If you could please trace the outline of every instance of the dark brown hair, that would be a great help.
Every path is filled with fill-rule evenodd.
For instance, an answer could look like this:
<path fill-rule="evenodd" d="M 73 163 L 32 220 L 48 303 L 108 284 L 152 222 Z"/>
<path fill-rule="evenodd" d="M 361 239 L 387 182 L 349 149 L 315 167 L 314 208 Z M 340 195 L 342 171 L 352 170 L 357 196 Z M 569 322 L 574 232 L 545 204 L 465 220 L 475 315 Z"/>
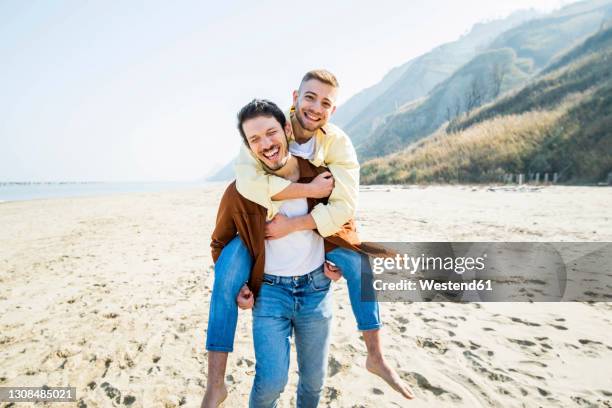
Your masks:
<path fill-rule="evenodd" d="M 253 99 L 253 100 L 243 107 L 242 107 L 237 116 L 238 121 L 237 126 L 244 142 L 248 147 L 248 142 L 242 126 L 245 121 L 251 119 L 261 116 L 270 117 L 274 117 L 279 123 L 284 133 L 285 130 L 286 117 L 280 108 L 274 103 L 268 100 L 262 99 Z"/>

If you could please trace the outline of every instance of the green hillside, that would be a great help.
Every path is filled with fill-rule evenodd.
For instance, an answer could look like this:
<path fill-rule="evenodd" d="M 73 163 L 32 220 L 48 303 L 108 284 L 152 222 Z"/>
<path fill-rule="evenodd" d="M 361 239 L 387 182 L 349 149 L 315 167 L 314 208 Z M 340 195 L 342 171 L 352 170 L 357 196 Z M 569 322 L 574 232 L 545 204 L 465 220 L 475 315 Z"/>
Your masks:
<path fill-rule="evenodd" d="M 441 128 L 433 134 L 400 152 L 365 163 L 362 167 L 362 183 L 479 182 L 498 181 L 500 176 L 506 173 L 559 172 L 561 182 L 587 183 L 602 181 L 612 169 L 612 48 L 612 28 L 605 28 L 565 54 L 523 88 L 483 106 L 471 115 L 456 122 L 452 129 Z"/>
<path fill-rule="evenodd" d="M 394 68 L 385 75 L 381 81 L 370 87 L 363 90 L 352 97 L 346 102 L 339 107 L 333 116 L 333 122 L 339 126 L 344 128 L 373 101 L 394 85 L 403 74 L 412 64 L 415 60 L 411 60 L 399 66 Z"/>
<path fill-rule="evenodd" d="M 481 53 L 432 90 L 428 97 L 418 102 L 403 107 L 378 127 L 372 136 L 357 149 L 362 158 L 382 156 L 399 150 L 412 142 L 433 132 L 444 122 L 464 112 L 475 108 L 491 100 L 503 92 L 514 87 L 527 79 L 532 69 L 529 61 L 518 59 L 513 50 L 507 48 Z"/>
<path fill-rule="evenodd" d="M 447 78 L 456 70 L 471 59 L 481 50 L 485 48 L 501 33 L 525 21 L 539 15 L 533 11 L 519 11 L 504 19 L 483 23 L 476 24 L 468 33 L 456 41 L 442 45 L 421 56 L 407 62 L 391 71 L 377 84 L 357 94 L 341 106 L 333 117 L 333 121 L 344 129 L 350 136 L 356 147 L 365 139 L 384 117 L 394 112 L 400 106 L 423 97 L 436 85 Z"/>
<path fill-rule="evenodd" d="M 444 122 L 449 121 L 452 128 L 463 114 L 474 110 L 503 92 L 523 84 L 546 65 L 558 61 L 558 56 L 576 44 L 576 41 L 586 39 L 585 35 L 595 33 L 612 13 L 612 2 L 590 1 L 570 5 L 545 17 L 528 21 L 504 32 L 491 42 L 486 51 L 481 52 L 430 91 L 424 99 L 399 108 L 391 114 L 377 118 L 377 126 L 369 132 L 369 136 L 356 142 L 360 158 L 367 159 L 383 156 L 400 150 L 417 140 L 430 134 Z M 491 79 L 498 76 L 497 81 Z M 504 81 L 499 80 L 500 75 Z"/>
<path fill-rule="evenodd" d="M 567 95 L 574 92 L 581 92 L 596 84 L 606 80 L 610 75 L 610 68 L 606 69 L 606 50 L 612 49 L 612 31 L 608 28 L 594 35 L 573 49 L 552 66 L 556 69 L 547 69 L 542 72 L 540 79 L 501 99 L 494 104 L 482 107 L 467 118 L 463 118 L 456 122 L 450 130 L 455 131 L 464 129 L 474 124 L 499 115 L 515 114 L 535 109 L 549 108 L 557 104 Z M 562 69 L 568 66 L 572 69 Z"/>
<path fill-rule="evenodd" d="M 505 32 L 492 42 L 490 49 L 502 48 L 507 47 L 514 49 L 519 57 L 532 60 L 535 67 L 542 67 L 548 64 L 556 54 L 583 41 L 586 37 L 591 35 L 600 27 L 601 23 L 612 15 L 612 4 L 608 1 L 587 1 L 568 6 L 546 18 L 533 20 L 520 25 Z"/>

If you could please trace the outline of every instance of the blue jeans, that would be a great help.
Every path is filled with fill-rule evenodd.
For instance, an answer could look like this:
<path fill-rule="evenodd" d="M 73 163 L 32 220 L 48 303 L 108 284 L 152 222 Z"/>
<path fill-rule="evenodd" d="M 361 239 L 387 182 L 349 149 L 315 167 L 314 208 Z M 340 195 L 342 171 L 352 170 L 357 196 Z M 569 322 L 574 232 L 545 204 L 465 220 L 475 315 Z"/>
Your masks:
<path fill-rule="evenodd" d="M 296 277 L 283 277 L 271 275 L 264 275 L 264 280 L 253 311 L 253 336 L 256 356 L 255 377 L 249 400 L 249 408 L 277 408 L 278 400 L 287 383 L 290 354 L 290 338 L 293 332 L 295 339 L 299 376 L 296 408 L 317 408 L 326 375 L 332 316 L 332 294 L 330 290 L 330 280 L 322 273 L 324 268 L 320 267 L 309 274 Z"/>
<path fill-rule="evenodd" d="M 341 270 L 342 276 L 346 279 L 347 283 L 350 301 L 353 313 L 357 322 L 358 330 L 363 331 L 378 329 L 382 326 L 379 314 L 379 306 L 377 301 L 361 301 L 362 285 L 366 283 L 365 287 L 372 288 L 372 273 L 367 256 L 348 249 L 338 247 L 326 254 L 326 259 L 332 262 Z M 372 294 L 369 298 L 374 298 Z"/>
<path fill-rule="evenodd" d="M 210 304 L 206 349 L 210 351 L 222 351 L 229 352 L 233 351 L 233 347 L 238 311 L 236 303 L 236 297 L 241 287 L 248 279 L 252 265 L 252 258 L 242 240 L 237 235 L 222 251 L 220 256 L 215 265 L 215 279 Z M 377 302 L 361 302 L 362 278 L 371 279 L 372 273 L 366 256 L 344 248 L 336 248 L 326 254 L 326 258 L 338 266 L 347 282 L 352 310 L 357 322 L 358 329 L 363 331 L 377 329 L 382 326 L 379 315 L 379 306 Z M 364 268 L 362 275 L 362 264 Z"/>
<path fill-rule="evenodd" d="M 233 348 L 238 314 L 236 299 L 241 288 L 248 280 L 253 262 L 251 255 L 239 236 L 237 236 L 224 247 L 215 265 L 215 275 L 213 289 L 210 304 L 206 346 L 207 350 L 211 351 L 232 352 Z"/>

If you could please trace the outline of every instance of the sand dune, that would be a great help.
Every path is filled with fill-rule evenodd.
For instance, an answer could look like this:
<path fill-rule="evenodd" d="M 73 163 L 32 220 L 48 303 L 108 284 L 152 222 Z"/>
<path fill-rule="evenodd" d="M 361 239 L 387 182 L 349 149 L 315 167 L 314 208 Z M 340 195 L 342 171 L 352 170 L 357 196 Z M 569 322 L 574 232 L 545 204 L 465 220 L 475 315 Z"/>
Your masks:
<path fill-rule="evenodd" d="M 204 390 L 206 370 L 204 342 L 213 267 L 208 246 L 222 185 L 204 190 L 0 203 L 0 355 L 0 386 L 76 386 L 79 407 L 131 406 L 136 407 L 198 407 Z M 407 403 L 364 369 L 365 350 L 351 314 L 345 282 L 334 284 L 335 320 L 329 371 L 321 407 L 447 407 L 612 406 L 612 303 L 485 303 L 471 304 L 429 303 L 383 303 L 382 308 L 387 356 L 403 377 L 414 386 L 418 399 Z M 485 187 L 375 187 L 362 190 L 358 219 L 362 239 L 373 241 L 612 241 L 611 188 L 567 187 L 492 189 Z M 246 407 L 254 370 L 250 312 L 241 312 L 235 352 L 231 355 L 227 378 L 230 394 L 226 407 Z M 292 406 L 297 379 L 293 357 L 290 382 L 282 398 L 282 407 Z"/>

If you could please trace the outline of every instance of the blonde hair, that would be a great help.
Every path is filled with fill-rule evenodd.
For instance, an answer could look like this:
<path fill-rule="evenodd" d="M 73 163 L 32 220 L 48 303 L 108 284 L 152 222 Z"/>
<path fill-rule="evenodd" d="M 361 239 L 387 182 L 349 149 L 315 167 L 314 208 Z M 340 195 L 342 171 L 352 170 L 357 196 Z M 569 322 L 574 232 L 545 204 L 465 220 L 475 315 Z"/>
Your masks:
<path fill-rule="evenodd" d="M 340 86 L 335 76 L 330 72 L 324 69 L 316 69 L 307 72 L 303 77 L 300 86 L 306 82 L 313 79 L 317 80 L 321 82 L 337 88 Z"/>

